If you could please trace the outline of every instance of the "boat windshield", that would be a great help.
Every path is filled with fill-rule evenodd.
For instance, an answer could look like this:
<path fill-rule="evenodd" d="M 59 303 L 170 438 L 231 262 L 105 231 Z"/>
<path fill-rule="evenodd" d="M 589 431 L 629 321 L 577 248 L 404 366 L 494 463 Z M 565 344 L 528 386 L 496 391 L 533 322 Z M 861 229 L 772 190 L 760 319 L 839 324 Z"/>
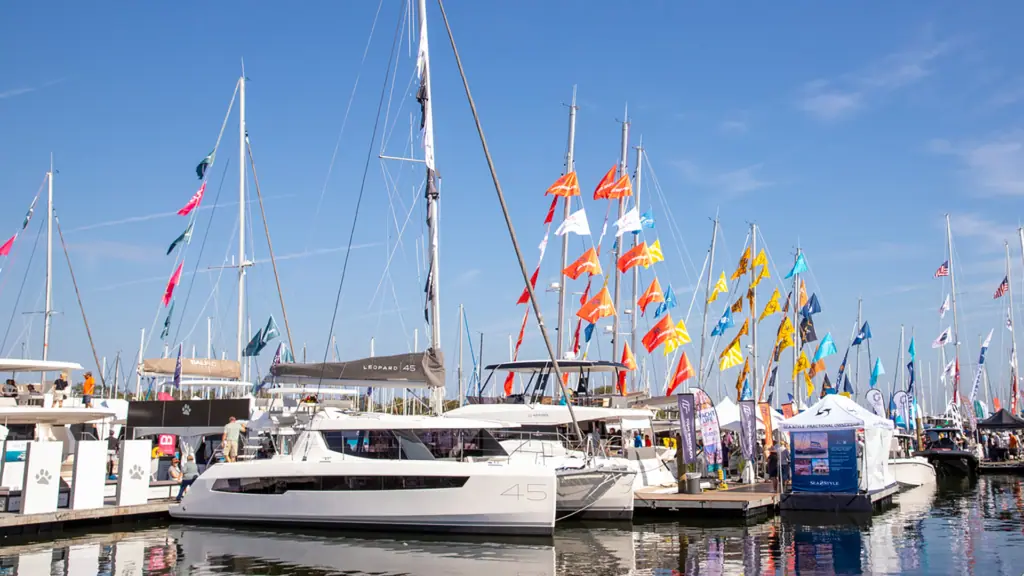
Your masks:
<path fill-rule="evenodd" d="M 485 429 L 478 429 L 472 430 L 463 429 L 459 430 L 417 430 L 416 433 L 419 439 L 432 454 L 434 458 L 455 458 L 459 459 L 464 457 L 485 458 L 508 456 L 507 452 L 489 431 Z"/>
<path fill-rule="evenodd" d="M 362 458 L 394 460 L 434 460 L 432 453 L 416 435 L 411 432 L 403 430 L 330 430 L 321 432 L 323 439 L 331 451 Z"/>

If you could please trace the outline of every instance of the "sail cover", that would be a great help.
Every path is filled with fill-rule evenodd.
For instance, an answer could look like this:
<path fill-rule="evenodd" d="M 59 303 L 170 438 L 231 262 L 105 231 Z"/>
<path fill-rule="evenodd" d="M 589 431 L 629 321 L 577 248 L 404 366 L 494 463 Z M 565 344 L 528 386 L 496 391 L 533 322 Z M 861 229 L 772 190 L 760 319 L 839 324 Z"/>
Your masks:
<path fill-rule="evenodd" d="M 217 378 L 239 380 L 241 376 L 239 361 L 196 358 L 187 358 L 181 357 L 181 375 L 208 378 Z M 142 373 L 152 375 L 174 375 L 176 366 L 177 358 L 157 358 L 143 360 Z"/>
<path fill-rule="evenodd" d="M 326 385 L 330 383 L 356 385 L 362 383 L 377 387 L 384 386 L 442 388 L 446 385 L 442 351 L 429 350 L 425 352 L 373 357 L 344 362 L 312 363 L 281 363 L 271 367 L 271 373 L 275 378 L 292 381 L 322 380 Z"/>

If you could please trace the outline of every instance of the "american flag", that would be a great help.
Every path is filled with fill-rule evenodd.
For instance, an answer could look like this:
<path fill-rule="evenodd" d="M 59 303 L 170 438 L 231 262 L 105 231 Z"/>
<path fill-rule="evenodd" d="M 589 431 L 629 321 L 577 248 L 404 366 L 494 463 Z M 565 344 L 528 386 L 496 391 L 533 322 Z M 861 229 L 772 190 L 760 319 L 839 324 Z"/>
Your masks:
<path fill-rule="evenodd" d="M 1008 292 L 1009 288 L 1008 277 L 1004 277 L 1002 281 L 995 292 L 993 298 L 997 299 L 1001 297 Z"/>
<path fill-rule="evenodd" d="M 949 276 L 949 260 L 943 262 L 937 270 L 934 275 L 935 278 L 944 277 Z"/>

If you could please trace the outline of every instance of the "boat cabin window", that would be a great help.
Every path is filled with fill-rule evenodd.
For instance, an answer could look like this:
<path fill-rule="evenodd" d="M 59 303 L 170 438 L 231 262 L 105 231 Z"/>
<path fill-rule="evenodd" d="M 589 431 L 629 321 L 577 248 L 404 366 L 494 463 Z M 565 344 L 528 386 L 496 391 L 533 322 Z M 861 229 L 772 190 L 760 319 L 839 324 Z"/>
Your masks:
<path fill-rule="evenodd" d="M 430 460 L 434 459 L 429 449 L 412 432 L 400 430 L 371 430 L 367 431 L 345 430 L 326 430 L 321 432 L 323 439 L 331 451 L 362 458 L 396 460 Z"/>
<path fill-rule="evenodd" d="M 482 429 L 474 430 L 421 430 L 415 431 L 418 437 L 435 458 L 492 457 L 499 457 L 508 455 L 494 436 L 488 430 Z"/>
<path fill-rule="evenodd" d="M 493 437 L 499 441 L 508 440 L 543 440 L 560 441 L 562 436 L 556 426 L 526 425 L 516 428 L 493 430 Z"/>
<path fill-rule="evenodd" d="M 466 484 L 469 477 L 431 476 L 304 476 L 300 477 L 264 477 L 217 479 L 212 486 L 212 491 L 219 492 L 247 494 L 278 495 L 293 491 L 370 491 L 460 488 Z"/>
<path fill-rule="evenodd" d="M 8 430 L 7 440 L 12 441 L 33 441 L 35 438 L 35 424 L 12 424 L 7 426 Z"/>

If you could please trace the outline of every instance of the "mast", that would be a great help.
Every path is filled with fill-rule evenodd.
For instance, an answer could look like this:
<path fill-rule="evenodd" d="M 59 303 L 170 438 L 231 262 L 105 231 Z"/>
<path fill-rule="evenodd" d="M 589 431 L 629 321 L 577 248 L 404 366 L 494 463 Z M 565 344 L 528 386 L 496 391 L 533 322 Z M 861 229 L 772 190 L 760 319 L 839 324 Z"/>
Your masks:
<path fill-rule="evenodd" d="M 428 44 L 426 0 L 418 0 L 417 7 L 419 18 L 419 43 L 417 65 L 420 75 L 420 86 L 417 96 L 422 108 L 424 160 L 426 167 L 426 184 L 427 216 L 429 243 L 429 260 L 427 292 L 431 330 L 430 337 L 430 351 L 439 355 L 441 350 L 439 289 L 439 231 L 438 227 L 439 211 L 439 195 L 435 167 L 429 49 Z M 435 390 L 433 396 L 435 413 L 440 414 L 442 408 L 444 389 Z"/>
<path fill-rule="evenodd" d="M 758 318 L 756 304 L 756 288 L 752 285 L 756 277 L 753 263 L 756 259 L 757 251 L 757 225 L 751 222 L 751 247 L 750 281 L 751 281 L 749 306 L 750 310 L 751 327 L 752 347 L 751 388 L 752 392 L 758 381 L 758 358 L 757 354 L 758 348 L 757 334 Z"/>
<path fill-rule="evenodd" d="M 800 296 L 799 291 L 800 274 L 798 271 L 793 278 L 793 284 L 792 293 L 793 295 L 792 308 L 794 332 L 793 363 L 794 367 L 798 364 L 800 353 L 802 346 L 799 322 Z M 794 413 L 799 411 L 800 400 L 799 385 L 798 378 L 794 374 L 793 381 L 793 397 L 796 404 L 793 408 Z M 798 247 L 796 258 L 798 260 L 802 250 Z"/>
<path fill-rule="evenodd" d="M 54 174 L 53 157 L 51 153 L 50 169 L 47 175 L 48 187 L 47 220 L 47 242 L 46 265 L 44 321 L 43 343 L 42 360 L 46 361 L 48 357 L 48 351 L 52 309 L 52 272 L 53 224 L 53 180 Z"/>
<path fill-rule="evenodd" d="M 615 243 L 614 259 L 612 263 L 614 280 L 614 306 L 616 311 L 621 311 L 620 300 L 620 275 L 617 268 L 617 264 L 622 252 L 622 236 L 618 236 Z M 627 163 L 629 128 L 628 108 L 622 123 L 622 130 L 619 178 L 627 174 Z M 613 322 L 612 343 L 612 361 L 618 361 L 618 351 L 621 313 L 615 313 Z M 625 198 L 618 198 L 618 219 L 621 219 L 624 214 Z"/>
<path fill-rule="evenodd" d="M 855 338 L 863 326 L 862 313 L 862 297 L 858 297 L 857 325 L 854 332 Z M 855 380 L 858 386 L 860 385 L 859 377 L 860 357 L 860 345 L 858 345 L 856 352 L 856 359 Z"/>
<path fill-rule="evenodd" d="M 900 347 L 898 357 L 898 362 L 897 371 L 899 375 L 899 382 L 900 380 L 899 390 L 906 390 L 905 381 L 905 375 L 903 363 L 904 356 L 905 336 L 905 330 L 904 325 L 901 324 L 900 339 Z M 894 391 L 890 390 L 890 399 L 892 398 Z"/>
<path fill-rule="evenodd" d="M 954 257 L 953 253 L 950 220 L 949 214 L 946 214 L 946 223 L 948 255 L 951 287 L 951 306 L 953 314 L 955 353 L 955 357 L 954 392 L 953 396 L 955 401 L 959 402 L 959 359 L 960 343 L 958 329 L 957 302 L 956 291 Z"/>
<path fill-rule="evenodd" d="M 634 354 L 637 349 L 637 329 L 638 317 L 637 312 L 639 293 L 639 269 L 635 265 L 632 270 L 632 301 L 630 307 L 632 309 L 631 320 L 631 339 L 630 344 Z M 643 146 L 641 136 L 640 143 L 636 148 L 636 172 L 634 182 L 634 206 L 639 212 L 640 208 L 640 202 Z M 637 371 L 633 371 L 631 375 L 634 390 L 637 390 Z M 633 248 L 641 242 L 639 234 L 634 234 Z"/>
<path fill-rule="evenodd" d="M 459 306 L 459 321 L 458 344 L 458 359 L 457 372 L 458 394 L 458 405 L 463 406 L 464 390 L 463 367 L 463 340 L 464 336 L 463 329 L 464 308 L 461 303 Z"/>
<path fill-rule="evenodd" d="M 699 362 L 698 381 L 698 386 L 702 385 L 701 380 L 704 376 L 704 371 L 705 351 L 707 331 L 707 321 L 710 303 L 709 300 L 711 290 L 714 265 L 714 261 L 717 233 L 719 222 L 717 212 L 713 224 L 713 232 L 709 252 L 709 256 L 708 275 L 705 288 L 704 309 L 703 314 L 701 336 L 701 345 Z M 719 390 L 719 396 L 721 396 L 721 390 Z"/>
<path fill-rule="evenodd" d="M 559 359 L 563 358 L 563 352 L 568 333 L 565 329 L 565 314 L 566 284 L 565 277 L 561 276 L 559 281 L 558 304 L 556 353 Z M 576 86 L 574 86 L 572 101 L 569 107 L 569 127 L 567 149 L 565 163 L 565 173 L 573 172 L 574 168 L 574 154 L 576 114 L 578 108 L 576 104 Z M 560 269 L 564 270 L 568 264 L 568 250 L 569 234 L 563 234 L 561 245 L 561 264 Z M 564 206 L 563 221 L 571 216 L 571 204 L 570 199 L 567 195 L 564 199 Z M 556 387 L 556 397 L 560 392 L 560 388 Z"/>
<path fill-rule="evenodd" d="M 1009 313 L 1008 318 L 1008 326 L 1011 332 L 1011 354 L 1010 361 L 1011 383 L 1011 394 L 1015 394 L 1015 385 L 1017 381 L 1016 340 L 1014 326 L 1015 314 L 1013 302 L 1012 281 L 1012 269 L 1010 261 L 1010 253 L 1008 241 L 1005 246 L 1006 252 L 1006 276 L 1008 283 Z M 1024 229 L 1019 228 L 1018 231 L 1022 244 L 1022 248 L 1024 248 Z M 1016 406 L 1016 397 L 1011 404 L 1011 408 Z M 1024 258 L 1024 252 L 1022 252 L 1022 258 Z"/>
<path fill-rule="evenodd" d="M 243 363 L 244 321 L 245 289 L 245 227 L 246 205 L 245 187 L 246 181 L 245 145 L 246 137 L 245 112 L 245 77 L 243 64 L 243 71 L 239 81 L 239 218 L 239 240 L 238 301 L 236 353 L 239 363 Z"/>

